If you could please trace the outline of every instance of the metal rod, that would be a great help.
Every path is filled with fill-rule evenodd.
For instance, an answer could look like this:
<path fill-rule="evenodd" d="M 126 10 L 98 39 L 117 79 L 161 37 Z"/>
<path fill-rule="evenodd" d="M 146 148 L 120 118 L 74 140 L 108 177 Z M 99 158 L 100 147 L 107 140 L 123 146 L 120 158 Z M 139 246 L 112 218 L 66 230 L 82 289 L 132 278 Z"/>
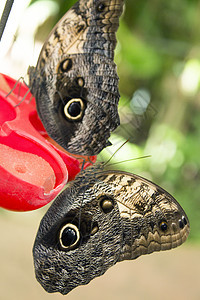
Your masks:
<path fill-rule="evenodd" d="M 0 42 L 5 28 L 10 12 L 14 1 L 14 0 L 7 0 L 2 14 L 0 22 Z"/>

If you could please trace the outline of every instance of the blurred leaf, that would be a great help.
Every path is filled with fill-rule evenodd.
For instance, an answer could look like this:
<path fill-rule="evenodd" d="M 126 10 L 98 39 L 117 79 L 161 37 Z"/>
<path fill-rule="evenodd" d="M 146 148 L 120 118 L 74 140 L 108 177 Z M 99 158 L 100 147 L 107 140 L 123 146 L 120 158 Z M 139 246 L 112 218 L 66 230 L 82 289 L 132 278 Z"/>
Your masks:
<path fill-rule="evenodd" d="M 152 77 L 158 74 L 161 70 L 162 64 L 162 60 L 157 54 L 156 49 L 147 44 L 139 37 L 129 30 L 127 26 L 124 22 L 121 22 L 117 35 L 119 40 L 120 46 L 119 50 L 117 54 L 116 60 L 118 64 L 119 71 L 122 67 L 124 73 L 126 70 L 134 76 L 141 78 L 147 78 Z"/>

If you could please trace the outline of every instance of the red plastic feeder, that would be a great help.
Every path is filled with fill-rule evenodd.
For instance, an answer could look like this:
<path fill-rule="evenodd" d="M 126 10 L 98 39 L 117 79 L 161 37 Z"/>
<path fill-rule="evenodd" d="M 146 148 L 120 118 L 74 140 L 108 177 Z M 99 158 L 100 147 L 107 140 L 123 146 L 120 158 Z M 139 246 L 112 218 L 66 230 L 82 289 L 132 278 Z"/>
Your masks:
<path fill-rule="evenodd" d="M 45 205 L 55 198 L 62 189 L 68 180 L 73 180 L 77 173 L 80 171 L 83 161 L 85 161 L 84 168 L 96 161 L 96 156 L 89 157 L 79 156 L 73 157 L 62 148 L 55 143 L 47 134 L 37 114 L 35 100 L 28 91 L 28 87 L 23 83 L 17 82 L 8 76 L 0 74 L 0 207 L 17 211 L 26 211 L 36 209 Z M 12 90 L 11 94 L 7 96 L 7 94 Z"/>

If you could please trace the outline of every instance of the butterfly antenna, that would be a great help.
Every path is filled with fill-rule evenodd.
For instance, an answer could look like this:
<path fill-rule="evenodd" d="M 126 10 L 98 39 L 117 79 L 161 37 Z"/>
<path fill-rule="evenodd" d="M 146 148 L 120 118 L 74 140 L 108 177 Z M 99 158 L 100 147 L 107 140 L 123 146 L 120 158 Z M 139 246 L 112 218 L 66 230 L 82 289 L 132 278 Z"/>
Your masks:
<path fill-rule="evenodd" d="M 129 140 L 127 139 L 114 153 L 112 155 L 104 165 L 107 165 L 115 155 Z"/>
<path fill-rule="evenodd" d="M 147 156 L 143 156 L 136 158 L 134 158 L 122 161 L 110 164 L 107 166 L 112 166 L 118 164 L 127 162 L 135 160 L 143 159 L 151 157 L 151 155 L 145 155 Z M 109 160 L 110 162 L 110 159 Z"/>

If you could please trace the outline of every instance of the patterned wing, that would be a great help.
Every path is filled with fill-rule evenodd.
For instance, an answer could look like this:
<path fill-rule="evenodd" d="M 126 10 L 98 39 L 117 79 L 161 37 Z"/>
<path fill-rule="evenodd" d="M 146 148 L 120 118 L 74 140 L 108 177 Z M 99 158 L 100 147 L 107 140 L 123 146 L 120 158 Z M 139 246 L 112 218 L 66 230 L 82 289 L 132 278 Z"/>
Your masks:
<path fill-rule="evenodd" d="M 108 139 L 111 133 L 119 124 L 119 119 L 117 106 L 119 101 L 118 78 L 115 65 L 113 61 L 116 39 L 115 34 L 119 24 L 119 16 L 121 15 L 123 6 L 123 0 L 107 0 L 103 1 L 97 0 L 80 0 L 68 11 L 55 27 L 44 45 L 40 54 L 36 68 L 29 68 L 29 73 L 30 89 L 36 99 L 38 113 L 49 135 L 68 151 L 75 154 L 90 155 L 98 154 L 101 150 L 109 144 Z"/>
<path fill-rule="evenodd" d="M 94 278 L 101 275 L 114 264 L 125 259 L 134 259 L 141 255 L 157 251 L 170 249 L 179 245 L 185 241 L 189 233 L 189 221 L 184 211 L 175 199 L 164 190 L 152 183 L 136 175 L 122 172 L 105 172 L 96 165 L 82 172 L 70 186 L 58 196 L 42 220 L 38 231 L 33 250 L 36 278 L 47 292 L 58 292 L 66 294 L 79 285 L 87 284 Z"/>
<path fill-rule="evenodd" d="M 186 240 L 189 233 L 189 221 L 184 211 L 178 202 L 168 193 L 160 187 L 153 183 L 139 176 L 127 173 L 115 172 L 107 172 L 101 176 L 101 180 L 106 183 L 111 185 L 114 196 L 117 202 L 120 215 L 124 229 L 124 246 L 120 258 L 120 260 L 136 258 L 141 255 L 151 253 L 155 251 L 166 250 L 179 246 Z"/>

